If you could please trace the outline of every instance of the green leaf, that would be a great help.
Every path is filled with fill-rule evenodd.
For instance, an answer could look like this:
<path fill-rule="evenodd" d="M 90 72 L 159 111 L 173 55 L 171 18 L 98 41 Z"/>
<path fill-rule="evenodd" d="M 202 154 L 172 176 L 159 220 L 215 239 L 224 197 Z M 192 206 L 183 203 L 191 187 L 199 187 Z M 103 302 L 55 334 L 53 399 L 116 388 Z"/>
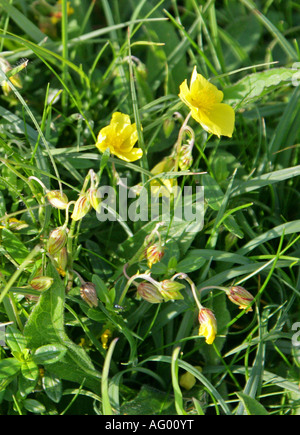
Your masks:
<path fill-rule="evenodd" d="M 29 348 L 34 349 L 53 343 L 58 343 L 68 349 L 62 359 L 48 366 L 48 370 L 60 378 L 76 382 L 80 384 L 85 380 L 86 384 L 97 393 L 100 388 L 100 373 L 96 371 L 89 357 L 86 353 L 83 348 L 74 344 L 69 338 L 65 332 L 64 327 L 64 310 L 65 288 L 57 272 L 53 266 L 49 264 L 46 274 L 54 279 L 53 284 L 51 288 L 43 293 L 33 310 L 24 329 L 24 334 L 27 339 Z"/>
<path fill-rule="evenodd" d="M 22 375 L 27 379 L 31 381 L 35 381 L 37 380 L 39 375 L 39 371 L 38 367 L 34 361 L 29 359 L 29 360 L 22 362 L 21 369 Z"/>
<path fill-rule="evenodd" d="M 268 70 L 248 75 L 236 83 L 227 87 L 224 91 L 224 98 L 228 104 L 241 104 L 242 106 L 255 101 L 283 84 L 290 85 L 292 79 L 295 74 L 295 70 L 288 68 L 273 68 Z"/>
<path fill-rule="evenodd" d="M 3 228 L 2 231 L 2 244 L 5 249 L 12 258 L 13 260 L 19 264 L 21 264 L 29 254 L 29 252 L 25 245 L 21 242 L 17 236 L 13 234 L 9 229 Z"/>
<path fill-rule="evenodd" d="M 60 400 L 62 396 L 62 383 L 60 379 L 53 374 L 46 371 L 43 377 L 42 378 L 42 383 L 43 389 L 47 395 L 53 402 L 58 403 Z"/>
<path fill-rule="evenodd" d="M 7 359 L 0 360 L 0 380 L 13 376 L 14 376 L 19 372 L 21 368 L 21 364 L 17 359 L 13 358 L 5 358 Z"/>
<path fill-rule="evenodd" d="M 269 414 L 266 410 L 263 405 L 262 405 L 255 399 L 245 394 L 240 392 L 241 393 L 236 393 L 239 398 L 243 403 L 248 414 L 249 415 L 269 415 Z"/>
<path fill-rule="evenodd" d="M 210 175 L 206 174 L 202 179 L 202 182 L 205 189 L 205 200 L 210 208 L 216 211 L 217 211 L 221 208 L 223 197 L 224 199 L 224 193 L 217 182 Z"/>
<path fill-rule="evenodd" d="M 45 406 L 41 403 L 38 401 L 34 399 L 26 399 L 22 402 L 24 407 L 28 412 L 31 412 L 35 414 L 41 414 L 45 412 L 46 410 Z"/>
<path fill-rule="evenodd" d="M 165 391 L 161 391 L 148 385 L 143 385 L 139 393 L 133 400 L 123 404 L 120 411 L 121 415 L 176 415 L 176 411 L 174 407 L 174 399 L 170 395 L 166 395 Z"/>
<path fill-rule="evenodd" d="M 45 345 L 38 348 L 35 352 L 33 356 L 33 359 L 35 363 L 41 365 L 52 364 L 60 360 L 64 356 L 67 351 L 67 348 L 63 345 L 58 343 L 54 343 L 54 344 Z"/>
<path fill-rule="evenodd" d="M 187 253 L 187 254 L 184 259 L 179 262 L 176 267 L 176 272 L 190 273 L 199 269 L 206 263 L 206 259 L 202 257 L 198 250 L 192 250 Z"/>
<path fill-rule="evenodd" d="M 15 327 L 15 326 L 11 325 L 6 328 L 6 342 L 8 346 L 11 350 L 13 352 L 17 352 L 21 354 L 26 347 L 26 339 L 22 333 Z"/>
<path fill-rule="evenodd" d="M 111 307 L 113 302 L 112 297 L 112 292 L 109 292 L 105 284 L 102 279 L 98 276 L 97 275 L 93 275 L 92 280 L 93 283 L 96 287 L 96 291 L 99 298 L 101 302 L 105 304 L 106 306 Z"/>

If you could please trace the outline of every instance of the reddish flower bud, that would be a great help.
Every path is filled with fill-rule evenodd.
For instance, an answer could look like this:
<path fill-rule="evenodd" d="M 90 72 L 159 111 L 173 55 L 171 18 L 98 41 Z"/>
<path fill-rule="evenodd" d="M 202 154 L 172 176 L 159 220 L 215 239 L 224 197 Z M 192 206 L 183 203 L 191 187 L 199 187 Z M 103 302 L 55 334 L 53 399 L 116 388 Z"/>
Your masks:
<path fill-rule="evenodd" d="M 80 291 L 80 295 L 83 300 L 91 307 L 89 308 L 97 307 L 98 305 L 98 300 L 96 291 L 95 286 L 94 284 L 90 282 L 87 282 L 81 286 Z"/>
<path fill-rule="evenodd" d="M 161 303 L 163 300 L 163 298 L 158 289 L 158 288 L 149 282 L 146 281 L 139 284 L 138 289 L 137 287 L 137 292 L 139 296 L 148 302 L 153 303 Z"/>
<path fill-rule="evenodd" d="M 36 290 L 39 291 L 44 291 L 48 289 L 52 286 L 53 282 L 53 278 L 45 276 L 37 276 L 31 280 L 30 283 L 31 287 Z"/>
<path fill-rule="evenodd" d="M 231 286 L 226 293 L 231 302 L 239 306 L 240 309 L 246 309 L 246 312 L 250 312 L 253 311 L 251 307 L 252 304 L 254 300 L 254 298 L 251 293 L 250 293 L 244 288 L 240 286 Z"/>
<path fill-rule="evenodd" d="M 55 229 L 50 233 L 47 245 L 47 249 L 50 254 L 54 255 L 60 251 L 65 245 L 67 241 L 67 229 L 64 227 L 59 227 Z"/>

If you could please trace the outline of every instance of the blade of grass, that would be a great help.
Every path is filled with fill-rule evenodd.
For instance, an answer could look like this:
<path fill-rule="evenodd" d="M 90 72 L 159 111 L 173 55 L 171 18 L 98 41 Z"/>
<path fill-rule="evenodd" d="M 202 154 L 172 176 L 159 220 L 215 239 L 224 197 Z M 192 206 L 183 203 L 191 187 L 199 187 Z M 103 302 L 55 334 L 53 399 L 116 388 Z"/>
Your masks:
<path fill-rule="evenodd" d="M 9 85 L 16 96 L 26 111 L 33 123 L 42 141 L 45 148 L 46 149 L 51 162 L 60 187 L 61 192 L 62 191 L 62 187 L 58 170 L 55 162 L 50 152 L 49 148 L 48 143 L 45 138 L 36 119 L 31 110 L 22 96 L 13 84 L 9 81 Z M 7 80 L 5 73 L 4 74 L 0 68 L 0 76 L 5 80 Z M 39 162 L 41 158 L 39 154 L 37 154 L 37 161 Z"/>
<path fill-rule="evenodd" d="M 174 349 L 172 356 L 171 370 L 172 382 L 175 400 L 175 407 L 178 415 L 187 415 L 186 411 L 184 410 L 182 393 L 179 385 L 178 374 L 178 356 L 181 350 L 180 347 L 178 347 Z"/>
<path fill-rule="evenodd" d="M 231 412 L 226 402 L 215 388 L 202 373 L 201 373 L 190 364 L 182 360 L 178 359 L 178 366 L 183 369 L 190 372 L 196 378 L 206 387 L 210 395 L 216 400 L 223 410 L 226 415 L 231 415 Z M 162 362 L 172 364 L 172 357 L 159 355 L 160 356 L 153 356 L 147 359 L 142 362 L 143 364 L 150 361 L 157 362 Z"/>
<path fill-rule="evenodd" d="M 68 70 L 68 64 L 64 61 L 69 59 L 68 58 L 68 16 L 67 12 L 68 8 L 67 9 L 68 1 L 66 0 L 62 0 L 62 17 L 61 24 L 62 46 L 62 55 L 63 59 L 62 70 L 62 81 L 67 84 Z M 68 95 L 66 92 L 63 92 L 62 97 L 62 102 L 63 112 L 66 114 Z"/>
<path fill-rule="evenodd" d="M 117 342 L 120 338 L 115 338 L 111 343 L 107 352 L 104 363 L 103 367 L 101 383 L 102 403 L 103 416 L 104 415 L 112 415 L 114 414 L 110 403 L 109 392 L 108 382 L 109 370 L 113 353 Z"/>
<path fill-rule="evenodd" d="M 129 63 L 130 81 L 130 85 L 132 101 L 134 116 L 137 130 L 139 147 L 143 150 L 143 155 L 141 161 L 141 165 L 143 169 L 148 169 L 148 163 L 147 159 L 146 152 L 142 130 L 141 122 L 139 112 L 137 97 L 135 85 L 135 81 L 133 69 L 133 65 L 131 53 L 130 38 L 130 31 L 128 28 L 128 47 Z M 142 181 L 144 186 L 145 180 L 144 174 L 142 174 L 143 179 Z"/>

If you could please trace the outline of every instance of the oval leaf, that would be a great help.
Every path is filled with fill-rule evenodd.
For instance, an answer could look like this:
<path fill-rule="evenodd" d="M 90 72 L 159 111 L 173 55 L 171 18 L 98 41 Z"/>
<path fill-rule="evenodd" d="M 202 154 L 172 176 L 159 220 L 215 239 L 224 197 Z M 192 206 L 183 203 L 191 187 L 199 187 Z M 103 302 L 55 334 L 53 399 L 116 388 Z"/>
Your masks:
<path fill-rule="evenodd" d="M 42 346 L 37 349 L 34 354 L 33 357 L 34 362 L 41 365 L 52 364 L 60 360 L 65 354 L 67 350 L 67 348 L 61 344 L 57 343 L 53 344 L 51 344 Z"/>

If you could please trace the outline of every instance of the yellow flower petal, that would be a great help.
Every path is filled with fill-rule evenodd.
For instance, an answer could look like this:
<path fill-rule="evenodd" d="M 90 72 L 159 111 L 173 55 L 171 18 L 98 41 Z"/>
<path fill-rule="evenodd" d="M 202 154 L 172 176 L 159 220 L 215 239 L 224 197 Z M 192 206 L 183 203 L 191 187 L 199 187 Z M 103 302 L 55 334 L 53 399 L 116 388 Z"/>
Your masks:
<path fill-rule="evenodd" d="M 208 309 L 204 308 L 203 308 L 199 311 L 199 315 L 198 317 L 200 325 L 199 332 L 199 336 L 201 336 L 205 337 L 206 341 L 206 343 L 210 345 L 214 342 L 217 332 L 217 323 L 214 315 L 212 311 Z"/>
<path fill-rule="evenodd" d="M 127 152 L 121 152 L 119 153 L 116 149 L 114 154 L 121 159 L 128 162 L 132 162 L 137 160 L 141 158 L 143 154 L 143 152 L 141 148 L 133 148 L 131 151 Z"/>
<path fill-rule="evenodd" d="M 235 113 L 232 107 L 223 103 L 215 104 L 210 112 L 206 113 L 199 109 L 199 110 L 192 109 L 192 117 L 201 124 L 202 127 L 207 131 L 220 137 L 221 135 L 231 137 L 233 133 L 235 121 Z"/>
<path fill-rule="evenodd" d="M 123 114 L 119 112 L 115 112 L 112 116 L 111 123 L 117 135 L 118 134 L 122 134 L 123 131 L 126 127 L 131 125 L 131 123 L 129 115 Z"/>

